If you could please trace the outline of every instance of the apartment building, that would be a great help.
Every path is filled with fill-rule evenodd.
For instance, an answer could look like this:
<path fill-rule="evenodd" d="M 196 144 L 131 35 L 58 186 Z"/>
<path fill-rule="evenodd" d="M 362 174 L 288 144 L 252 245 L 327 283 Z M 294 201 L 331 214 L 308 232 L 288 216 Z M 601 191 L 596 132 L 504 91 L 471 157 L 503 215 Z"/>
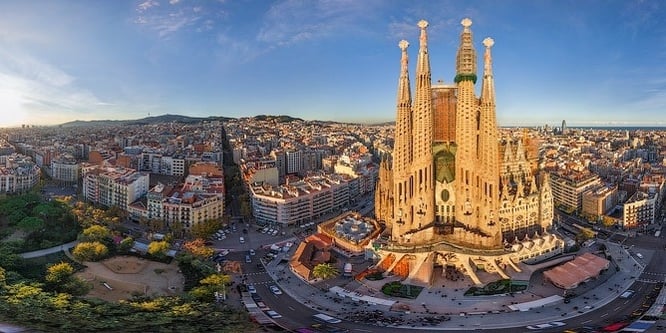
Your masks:
<path fill-rule="evenodd" d="M 51 161 L 51 175 L 52 179 L 62 182 L 76 184 L 78 180 L 80 172 L 80 166 L 74 156 L 70 154 L 62 154 Z"/>
<path fill-rule="evenodd" d="M 41 169 L 34 163 L 30 157 L 18 154 L 13 154 L 9 155 L 4 155 L 0 156 L 0 193 L 22 193 L 28 191 L 38 183 L 41 173 Z"/>
<path fill-rule="evenodd" d="M 130 204 L 134 202 L 143 196 L 148 192 L 149 182 L 149 174 L 144 172 L 136 172 L 135 170 L 121 167 L 106 167 L 100 166 L 96 168 L 88 171 L 83 179 L 83 194 L 84 200 L 88 201 L 108 207 L 116 206 L 123 210 L 127 211 Z"/>
<path fill-rule="evenodd" d="M 601 180 L 599 176 L 588 172 L 572 172 L 570 173 L 551 173 L 550 178 L 550 183 L 553 195 L 554 206 L 563 210 L 573 212 L 582 210 L 583 193 L 587 190 L 595 186 L 601 185 Z"/>
<path fill-rule="evenodd" d="M 259 224 L 299 225 L 313 221 L 317 218 L 334 211 L 348 207 L 350 201 L 349 176 L 335 174 L 331 175 L 320 173 L 318 175 L 306 177 L 299 181 L 289 183 L 285 185 L 275 187 L 268 184 L 250 184 L 254 217 Z"/>
<path fill-rule="evenodd" d="M 626 201 L 623 206 L 623 217 L 621 223 L 623 228 L 629 229 L 640 228 L 644 228 L 655 222 L 656 202 L 657 196 L 655 192 L 648 193 L 640 191 L 638 191 Z"/>
<path fill-rule="evenodd" d="M 617 205 L 619 197 L 617 187 L 615 186 L 597 185 L 582 193 L 582 213 L 597 218 L 608 213 Z"/>

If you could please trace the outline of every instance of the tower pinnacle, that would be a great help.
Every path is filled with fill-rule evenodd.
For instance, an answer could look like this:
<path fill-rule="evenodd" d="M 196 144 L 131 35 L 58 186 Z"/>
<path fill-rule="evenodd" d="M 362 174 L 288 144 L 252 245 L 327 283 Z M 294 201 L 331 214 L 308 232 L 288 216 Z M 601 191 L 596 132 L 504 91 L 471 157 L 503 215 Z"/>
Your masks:
<path fill-rule="evenodd" d="M 492 69 L 492 58 L 490 49 L 494 44 L 494 39 L 488 37 L 483 40 L 483 45 L 486 47 L 484 55 L 484 73 L 482 89 L 481 95 L 482 103 L 490 103 L 494 105 L 495 99 L 494 83 Z"/>
<path fill-rule="evenodd" d="M 401 64 L 397 96 L 397 108 L 396 129 L 394 153 L 394 158 L 396 167 L 395 172 L 400 175 L 404 173 L 407 165 L 411 164 L 411 157 L 412 153 L 410 141 L 409 141 L 412 134 L 412 129 L 411 108 L 412 104 L 410 88 L 410 83 L 408 69 L 408 57 L 407 50 L 409 43 L 405 40 L 401 40 L 398 45 L 401 50 Z"/>
<path fill-rule="evenodd" d="M 454 81 L 457 83 L 465 80 L 469 80 L 475 83 L 477 78 L 476 73 L 477 70 L 476 65 L 476 53 L 472 41 L 472 33 L 470 27 L 473 23 L 469 18 L 465 18 L 460 22 L 464 28 L 461 34 L 459 47 L 457 52 L 456 63 L 456 76 Z"/>

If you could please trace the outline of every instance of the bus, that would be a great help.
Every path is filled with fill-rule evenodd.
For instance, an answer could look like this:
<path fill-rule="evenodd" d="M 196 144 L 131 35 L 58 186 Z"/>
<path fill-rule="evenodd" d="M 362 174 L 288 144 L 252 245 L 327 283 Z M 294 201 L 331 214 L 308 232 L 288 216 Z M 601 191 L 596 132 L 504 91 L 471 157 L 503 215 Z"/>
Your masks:
<path fill-rule="evenodd" d="M 318 313 L 318 314 L 313 315 L 313 319 L 320 322 L 334 324 L 340 323 L 342 322 L 340 319 L 333 317 L 327 315 L 322 313 Z"/>

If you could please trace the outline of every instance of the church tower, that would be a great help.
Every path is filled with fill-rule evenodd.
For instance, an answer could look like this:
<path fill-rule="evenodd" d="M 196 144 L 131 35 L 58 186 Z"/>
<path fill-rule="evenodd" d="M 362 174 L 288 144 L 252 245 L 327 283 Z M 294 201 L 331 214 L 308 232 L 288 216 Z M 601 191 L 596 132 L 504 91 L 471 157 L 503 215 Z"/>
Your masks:
<path fill-rule="evenodd" d="M 402 52 L 400 77 L 398 86 L 397 101 L 397 113 L 393 159 L 393 211 L 392 238 L 399 243 L 420 243 L 430 240 L 433 234 L 432 227 L 434 220 L 435 210 L 432 145 L 433 141 L 433 122 L 430 63 L 427 45 L 427 21 L 423 20 L 418 23 L 420 30 L 420 42 L 416 68 L 416 76 L 415 99 L 413 107 L 411 99 L 407 52 L 408 42 L 403 40 L 398 44 Z M 424 230 L 430 228 L 430 233 Z"/>
<path fill-rule="evenodd" d="M 421 30 L 420 35 L 420 44 L 416 69 L 415 102 L 413 108 L 413 143 L 412 186 L 413 198 L 411 210 L 412 222 L 411 229 L 421 229 L 434 222 L 434 205 L 433 154 L 432 148 L 433 140 L 433 119 L 430 62 L 427 45 L 427 36 L 426 29 L 428 25 L 428 21 L 422 20 L 417 24 Z"/>
<path fill-rule="evenodd" d="M 494 238 L 493 247 L 501 246 L 501 237 L 496 237 L 500 226 L 497 222 L 497 202 L 499 174 L 498 137 L 495 115 L 495 96 L 491 64 L 490 48 L 493 44 L 491 38 L 485 41 L 486 49 L 484 67 L 484 78 L 481 99 L 475 97 L 475 84 L 477 79 L 476 52 L 473 45 L 470 18 L 462 19 L 463 28 L 456 61 L 456 75 L 455 79 L 458 89 L 458 95 L 456 107 L 456 134 L 457 152 L 455 157 L 456 173 L 456 221 L 461 223 L 467 228 L 482 235 Z"/>
<path fill-rule="evenodd" d="M 406 40 L 402 40 L 398 43 L 401 50 L 401 65 L 397 96 L 395 138 L 394 142 L 392 172 L 393 180 L 392 187 L 393 200 L 392 211 L 393 221 L 392 226 L 392 238 L 399 241 L 408 218 L 407 214 L 410 210 L 412 194 L 409 187 L 411 184 L 410 178 L 411 174 L 410 166 L 412 165 L 412 127 L 411 90 L 408 69 L 408 60 L 407 49 L 409 44 Z"/>

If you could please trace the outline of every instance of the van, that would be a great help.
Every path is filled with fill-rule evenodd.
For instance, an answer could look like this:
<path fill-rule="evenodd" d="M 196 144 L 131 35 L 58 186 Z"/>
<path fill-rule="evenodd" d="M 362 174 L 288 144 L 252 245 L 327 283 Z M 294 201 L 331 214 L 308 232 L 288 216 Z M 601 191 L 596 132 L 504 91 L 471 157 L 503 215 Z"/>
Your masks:
<path fill-rule="evenodd" d="M 239 237 L 239 241 L 241 244 L 245 243 L 245 241 L 244 237 L 240 236 L 242 237 Z"/>

